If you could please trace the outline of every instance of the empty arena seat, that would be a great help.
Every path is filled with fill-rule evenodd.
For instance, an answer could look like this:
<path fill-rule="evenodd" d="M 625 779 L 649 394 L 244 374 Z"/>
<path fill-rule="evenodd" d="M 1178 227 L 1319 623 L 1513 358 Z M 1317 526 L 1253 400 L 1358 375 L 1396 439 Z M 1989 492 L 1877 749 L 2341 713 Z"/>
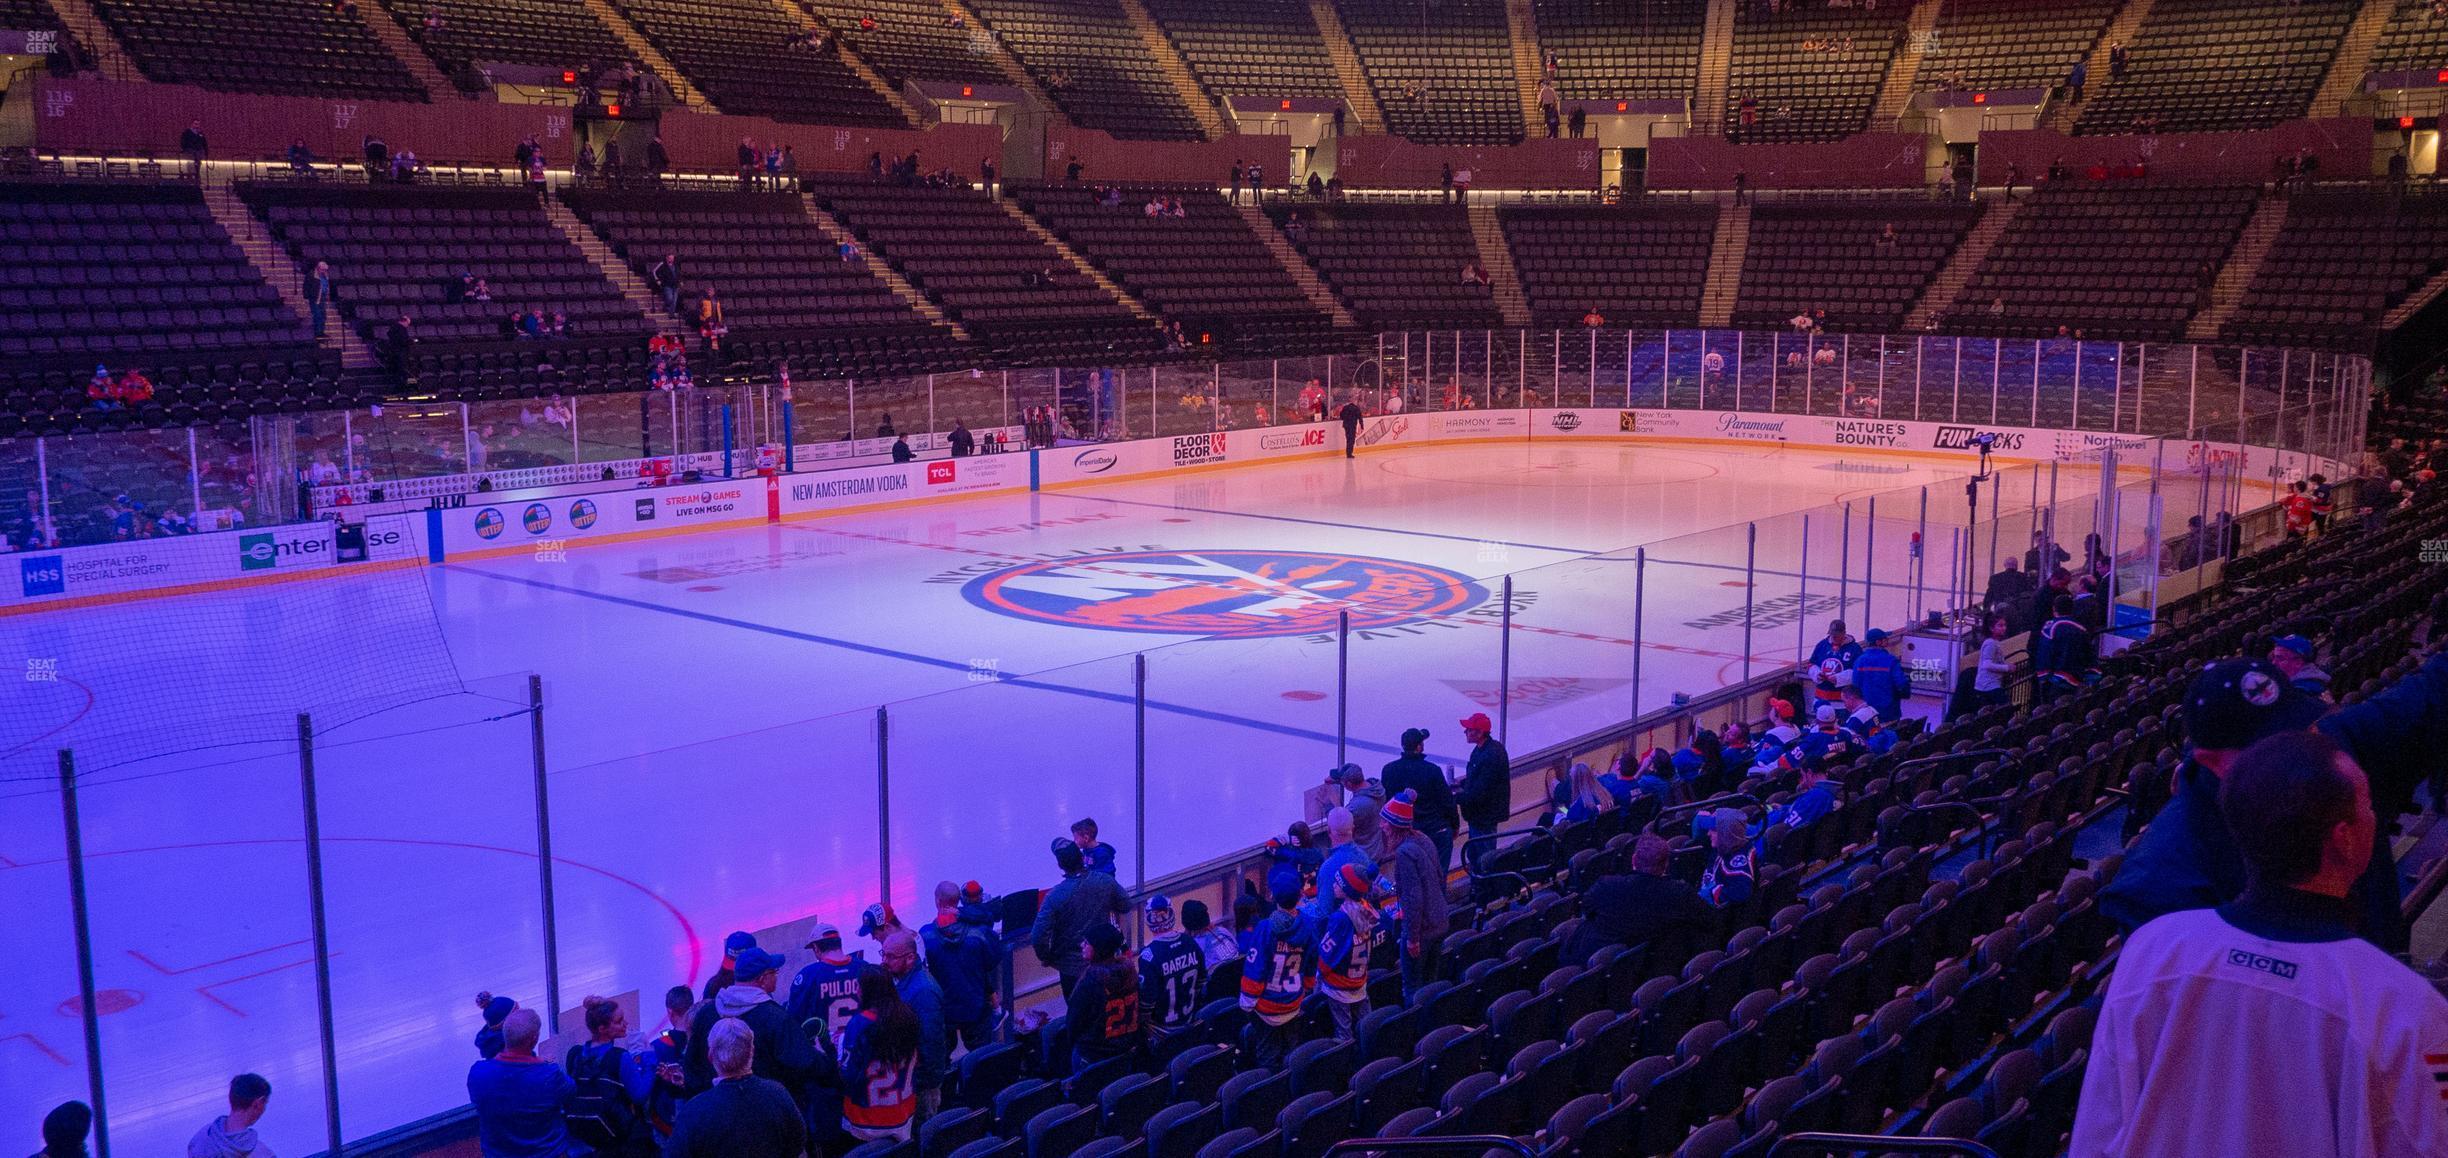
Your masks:
<path fill-rule="evenodd" d="M 2396 0 L 2396 6 L 2373 52 L 2370 71 L 2435 70 L 2448 65 L 2448 19 L 2431 0 Z"/>
<path fill-rule="evenodd" d="M 454 394 L 497 387 L 542 391 L 639 389 L 644 387 L 644 344 L 653 327 L 547 218 L 536 194 L 528 190 L 358 186 L 302 187 L 260 183 L 241 186 L 241 195 L 302 267 L 329 262 L 340 318 L 370 340 L 399 316 L 411 319 L 418 361 L 406 368 L 413 376 L 437 375 L 436 388 Z M 525 309 L 567 316 L 567 336 L 542 339 L 514 338 L 506 322 Z M 488 284 L 491 300 L 462 299 L 453 287 L 463 273 Z M 587 351 L 617 354 L 608 360 Z"/>
<path fill-rule="evenodd" d="M 841 218 L 875 257 L 887 262 L 1002 359 L 1014 364 L 1040 365 L 1154 356 L 1163 345 L 1152 322 L 1140 320 L 984 193 L 967 189 L 900 186 L 859 177 L 811 176 L 806 183 L 817 205 Z"/>
<path fill-rule="evenodd" d="M 1434 20 L 1428 20 L 1416 0 L 1334 0 L 1391 132 L 1415 141 L 1452 144 L 1516 142 L 1523 138 L 1525 127 L 1504 0 L 1447 0 L 1436 7 Z"/>
<path fill-rule="evenodd" d="M 921 373 L 954 368 L 970 360 L 952 332 L 919 314 L 876 275 L 865 259 L 844 262 L 796 193 L 616 192 L 590 190 L 569 192 L 567 202 L 643 278 L 666 253 L 677 256 L 683 275 L 683 311 L 708 286 L 718 293 L 731 334 L 729 343 L 755 358 L 785 359 L 798 374 L 835 377 Z"/>
<path fill-rule="evenodd" d="M 1933 205 L 1923 201 L 1886 202 L 1792 202 L 1755 206 L 1732 321 L 1740 328 L 1775 328 L 1799 313 L 1825 309 L 1827 328 L 1869 333 L 1895 332 L 1981 212 L 1978 205 Z M 1882 241 L 1890 225 L 1895 232 L 1892 243 Z"/>
<path fill-rule="evenodd" d="M 1696 325 L 1716 222 L 1715 207 L 1704 205 L 1662 205 L 1651 207 L 1503 207 L 1499 216 L 1536 326 L 1575 326 L 1593 308 L 1613 325 Z"/>
<path fill-rule="evenodd" d="M 1224 344 L 1257 353 L 1312 348 L 1332 338 L 1332 320 L 1312 305 L 1272 253 L 1213 186 L 1125 185 L 1119 208 L 1099 207 L 1093 187 L 1074 183 L 1014 185 L 1012 195 L 1074 249 L 1145 304 L 1195 331 L 1214 332 Z M 1179 199 L 1187 217 L 1148 217 L 1143 207 L 1152 196 Z"/>
<path fill-rule="evenodd" d="M 1942 8 L 1914 81 L 1917 89 L 1976 90 L 2010 88 L 2052 88 L 2065 80 L 2074 62 L 2087 58 L 2120 5 L 2117 0 L 2070 0 L 2041 6 L 2024 0 L 1952 0 Z"/>
<path fill-rule="evenodd" d="M 1541 47 L 1557 55 L 1556 90 L 1564 100 L 1687 99 L 1697 84 L 1706 6 L 1703 0 L 1674 0 L 1628 5 L 1600 0 L 1535 0 L 1534 13 Z"/>
<path fill-rule="evenodd" d="M 725 113 L 766 116 L 788 122 L 909 127 L 905 118 L 879 93 L 829 49 L 790 46 L 788 42 L 805 31 L 804 25 L 770 2 L 719 0 L 612 0 L 619 12 Z"/>
<path fill-rule="evenodd" d="M 1904 27 L 1911 6 L 1800 8 L 1790 4 L 1777 13 L 1749 4 L 1737 6 L 1724 117 L 1727 138 L 1738 141 L 1805 141 L 1838 139 L 1864 129 Z M 1746 97 L 1755 103 L 1754 123 L 1744 124 L 1741 109 Z"/>
<path fill-rule="evenodd" d="M 315 3 L 310 0 L 98 0 L 92 6 L 148 79 L 225 91 L 423 101 L 429 95 L 365 24 L 365 19 L 389 19 L 379 7 L 361 11 L 355 3 Z"/>
<path fill-rule="evenodd" d="M 1948 311 L 1949 327 L 1964 333 L 2014 337 L 2048 337 L 2065 327 L 2094 338 L 2180 338 L 2254 208 L 2256 191 L 2245 187 L 2159 187 L 2124 181 L 2093 182 L 2071 179 L 2047 183 L 2035 190 Z"/>
<path fill-rule="evenodd" d="M 1200 0 L 1145 0 L 1148 11 L 1167 34 L 1200 84 L 1212 95 L 1341 99 L 1344 94 L 1309 6 L 1302 0 L 1249 0 L 1224 6 Z"/>
<path fill-rule="evenodd" d="M 1197 115 L 1182 101 L 1117 0 L 973 0 L 972 9 L 1075 123 L 1124 137 L 1154 139 L 1204 139 Z"/>
<path fill-rule="evenodd" d="M 2448 198 L 2429 196 L 2393 198 L 2364 193 L 2299 193 L 2287 202 L 2285 223 L 2221 335 L 2230 340 L 2369 350 L 2382 316 L 2448 267 Z"/>
<path fill-rule="evenodd" d="M 882 76 L 892 80 L 1001 81 L 1005 78 L 993 59 L 997 51 L 990 32 L 957 19 L 940 0 L 809 0 L 808 10 Z"/>
<path fill-rule="evenodd" d="M 1404 325 L 1486 327 L 1501 324 L 1488 287 L 1463 282 L 1460 271 L 1478 256 L 1469 221 L 1460 206 L 1343 205 L 1290 207 L 1270 204 L 1267 212 L 1282 227 L 1297 213 L 1302 225 L 1293 231 L 1295 244 L 1363 325 L 1398 327 Z"/>
<path fill-rule="evenodd" d="M 581 0 L 399 0 L 383 0 L 383 6 L 437 64 L 446 69 L 497 62 L 582 70 L 629 58 L 628 51 Z M 439 21 L 431 31 L 424 26 L 429 15 Z"/>
<path fill-rule="evenodd" d="M 2090 77 L 2093 90 L 2076 121 L 2076 133 L 2175 132 L 2263 128 L 2304 114 L 2359 6 L 2358 0 L 2156 0 L 2130 48 L 2130 62 L 2123 78 Z"/>

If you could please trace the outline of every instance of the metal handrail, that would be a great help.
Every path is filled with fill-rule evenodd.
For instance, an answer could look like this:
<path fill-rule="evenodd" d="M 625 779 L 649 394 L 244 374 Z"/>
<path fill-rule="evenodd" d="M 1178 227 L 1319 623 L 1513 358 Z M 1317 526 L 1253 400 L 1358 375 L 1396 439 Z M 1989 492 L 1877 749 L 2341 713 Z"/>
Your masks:
<path fill-rule="evenodd" d="M 1979 1142 L 1965 1139 L 1914 1137 L 1891 1137 L 1869 1134 L 1826 1132 L 1804 1132 L 1780 1137 L 1768 1152 L 1768 1158 L 1777 1158 L 1781 1155 L 1811 1152 L 1840 1153 L 1856 1150 L 1868 1150 L 1877 1152 L 1964 1155 L 1970 1158 L 2000 1158 L 1996 1151 Z"/>
<path fill-rule="evenodd" d="M 1426 1137 L 1348 1139 L 1333 1144 L 1325 1152 L 1325 1158 L 1336 1158 L 1340 1155 L 1376 1152 L 1424 1152 L 1453 1149 L 1476 1154 L 1492 1149 L 1501 1150 L 1528 1158 L 1534 1158 L 1537 1152 L 1516 1138 L 1497 1135 L 1453 1135 Z"/>

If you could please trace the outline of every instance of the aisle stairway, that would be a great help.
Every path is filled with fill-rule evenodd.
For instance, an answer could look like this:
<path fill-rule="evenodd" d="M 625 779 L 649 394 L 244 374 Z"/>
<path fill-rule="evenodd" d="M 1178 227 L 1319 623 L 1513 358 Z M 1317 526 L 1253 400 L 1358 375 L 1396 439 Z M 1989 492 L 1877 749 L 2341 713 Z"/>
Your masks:
<path fill-rule="evenodd" d="M 1480 261 L 1490 275 L 1490 291 L 1506 326 L 1525 327 L 1532 323 L 1532 315 L 1503 232 L 1497 205 L 1483 199 L 1468 206 L 1467 213 Z"/>

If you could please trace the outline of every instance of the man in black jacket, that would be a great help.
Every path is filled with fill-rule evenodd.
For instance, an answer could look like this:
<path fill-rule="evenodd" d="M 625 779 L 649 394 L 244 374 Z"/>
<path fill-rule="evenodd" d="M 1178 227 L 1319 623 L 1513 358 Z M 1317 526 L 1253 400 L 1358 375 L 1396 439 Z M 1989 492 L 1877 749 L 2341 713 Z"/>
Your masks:
<path fill-rule="evenodd" d="M 1458 820 L 1453 796 L 1441 770 L 1423 756 L 1424 743 L 1431 735 L 1426 728 L 1411 728 L 1401 735 L 1402 756 L 1382 766 L 1380 781 L 1389 799 L 1407 790 L 1415 794 L 1415 828 L 1436 846 L 1440 867 L 1450 867 Z"/>
<path fill-rule="evenodd" d="M 1354 457 L 1357 434 L 1364 415 L 1355 395 L 1345 403 L 1338 413 L 1338 419 L 1343 426 L 1346 438 L 1346 458 Z"/>
<path fill-rule="evenodd" d="M 1465 845 L 1465 862 L 1473 865 L 1494 849 L 1496 833 L 1511 812 L 1511 780 L 1509 756 L 1503 744 L 1492 736 L 1493 723 L 1485 713 L 1476 713 L 1460 721 L 1466 739 L 1473 745 L 1456 801 L 1469 830 L 1470 841 Z"/>
<path fill-rule="evenodd" d="M 1644 833 L 1632 848 L 1631 873 L 1605 877 L 1594 883 L 1584 895 L 1582 906 L 1584 920 L 1565 956 L 1566 963 L 1585 963 L 1596 950 L 1610 944 L 1633 946 L 1649 944 L 1655 960 L 1680 960 L 1716 922 L 1715 910 L 1686 884 L 1668 878 L 1669 844 L 1663 837 Z"/>
<path fill-rule="evenodd" d="M 806 1129 L 790 1094 L 781 1084 L 751 1073 L 757 1055 L 756 1032 L 740 1019 L 722 1018 L 712 1025 L 707 1051 L 719 1077 L 710 1088 L 682 1104 L 662 1152 L 668 1158 L 798 1158 L 806 1152 Z"/>

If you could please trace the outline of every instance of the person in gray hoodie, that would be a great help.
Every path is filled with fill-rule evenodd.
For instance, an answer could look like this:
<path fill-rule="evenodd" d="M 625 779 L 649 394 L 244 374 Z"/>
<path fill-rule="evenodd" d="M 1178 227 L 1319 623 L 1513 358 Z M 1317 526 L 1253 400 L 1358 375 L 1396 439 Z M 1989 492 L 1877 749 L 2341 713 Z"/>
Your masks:
<path fill-rule="evenodd" d="M 255 1127 L 267 1110 L 271 1088 L 267 1079 L 252 1073 L 242 1073 L 231 1080 L 228 1094 L 229 1112 L 207 1124 L 190 1140 L 186 1152 L 189 1158 L 271 1158 L 272 1152 L 259 1142 Z"/>
<path fill-rule="evenodd" d="M 701 1003 L 691 1023 L 683 1059 L 686 1093 L 691 1097 L 713 1087 L 718 1074 L 706 1051 L 707 1035 L 722 1018 L 737 1018 L 754 1031 L 754 1075 L 778 1082 L 800 1099 L 808 1097 L 808 1079 L 821 1060 L 807 1032 L 792 1020 L 773 995 L 783 958 L 752 946 L 734 958 L 734 983 L 717 992 L 713 1000 Z"/>

